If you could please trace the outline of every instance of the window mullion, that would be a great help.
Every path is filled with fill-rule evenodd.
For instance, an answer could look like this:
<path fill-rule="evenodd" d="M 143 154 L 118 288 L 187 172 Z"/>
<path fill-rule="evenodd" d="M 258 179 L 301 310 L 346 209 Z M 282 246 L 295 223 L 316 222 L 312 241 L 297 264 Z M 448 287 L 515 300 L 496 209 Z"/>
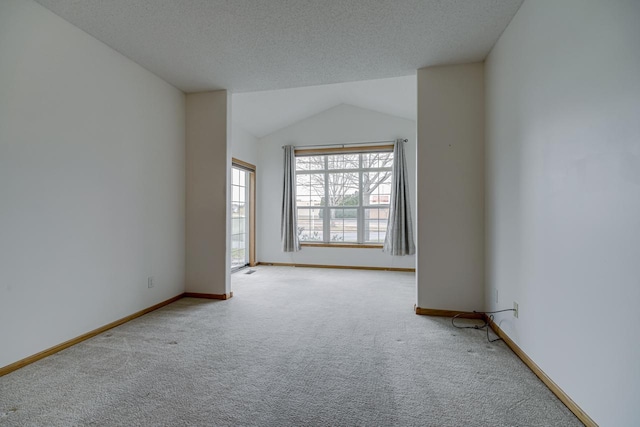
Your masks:
<path fill-rule="evenodd" d="M 363 216 L 363 206 L 362 183 L 362 177 L 363 173 L 362 168 L 363 167 L 362 160 L 362 154 L 359 154 L 358 177 L 358 196 L 357 219 L 357 243 L 363 243 L 363 223 L 364 225 Z"/>
<path fill-rule="evenodd" d="M 325 186 L 324 191 L 325 196 L 324 199 L 325 201 L 323 209 L 324 209 L 323 218 L 323 243 L 330 243 L 329 237 L 330 235 L 330 220 L 329 197 L 329 185 L 328 162 L 328 156 L 325 154 L 324 159 L 324 182 Z"/>

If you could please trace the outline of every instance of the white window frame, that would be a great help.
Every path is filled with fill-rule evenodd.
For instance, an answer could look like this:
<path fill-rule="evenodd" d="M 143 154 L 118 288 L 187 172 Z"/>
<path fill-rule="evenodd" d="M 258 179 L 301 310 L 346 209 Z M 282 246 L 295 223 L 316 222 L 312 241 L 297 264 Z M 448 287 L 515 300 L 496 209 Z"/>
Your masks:
<path fill-rule="evenodd" d="M 383 242 L 365 240 L 365 209 L 385 208 L 390 209 L 390 203 L 363 206 L 363 173 L 388 172 L 392 173 L 392 159 L 389 167 L 369 168 L 363 168 L 363 154 L 378 153 L 393 153 L 393 146 L 384 146 L 361 147 L 356 150 L 350 149 L 329 150 L 325 149 L 313 150 L 296 150 L 296 160 L 300 157 L 323 157 L 324 169 L 296 170 L 296 176 L 301 175 L 324 174 L 324 192 L 325 206 L 296 207 L 296 213 L 298 209 L 323 210 L 323 237 L 322 241 L 302 240 L 301 245 L 327 245 L 344 246 L 359 245 L 373 247 L 383 247 Z M 336 173 L 352 173 L 358 175 L 358 206 L 329 206 L 329 175 Z M 357 242 L 331 241 L 331 209 L 355 209 L 357 213 Z M 359 168 L 329 169 L 329 157 L 333 155 L 358 155 Z"/>

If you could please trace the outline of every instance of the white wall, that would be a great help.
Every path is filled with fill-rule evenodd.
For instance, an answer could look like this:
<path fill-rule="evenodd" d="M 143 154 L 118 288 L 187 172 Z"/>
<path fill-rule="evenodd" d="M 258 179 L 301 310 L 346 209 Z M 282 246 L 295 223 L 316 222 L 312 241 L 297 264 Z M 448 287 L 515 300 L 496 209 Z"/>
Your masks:
<path fill-rule="evenodd" d="M 240 126 L 234 123 L 233 125 L 232 132 L 231 147 L 232 157 L 252 164 L 257 167 L 259 159 L 258 158 L 258 139 Z"/>
<path fill-rule="evenodd" d="M 187 184 L 186 199 L 186 279 L 185 288 L 187 292 L 203 293 L 221 295 L 230 293 L 230 240 L 229 236 L 230 222 L 229 184 L 231 163 L 228 113 L 230 109 L 230 98 L 225 90 L 188 94 L 186 100 L 186 180 Z"/>
<path fill-rule="evenodd" d="M 4 366 L 183 292 L 185 219 L 184 94 L 34 2 L 21 0 L 0 1 L 0 366 Z M 155 288 L 147 289 L 147 276 L 155 277 Z"/>
<path fill-rule="evenodd" d="M 514 300 L 519 303 L 519 320 L 504 314 L 501 325 L 517 344 L 579 405 L 601 426 L 628 426 L 640 424 L 640 310 L 640 134 L 640 1 L 528 0 L 523 5 L 497 43 L 486 62 L 487 112 L 487 225 L 487 304 L 489 308 L 511 308 Z M 499 290 L 499 303 L 495 302 L 495 290 Z"/>
<path fill-rule="evenodd" d="M 409 175 L 412 213 L 415 223 L 415 175 L 415 122 L 381 113 L 349 105 L 341 104 L 262 138 L 258 141 L 260 164 L 257 176 L 258 184 L 258 253 L 260 262 L 270 262 L 308 264 L 410 268 L 415 268 L 415 256 L 394 257 L 382 252 L 382 249 L 324 248 L 304 247 L 301 251 L 293 253 L 282 252 L 280 241 L 280 220 L 282 197 L 283 163 L 283 145 L 293 145 L 298 146 L 365 141 L 393 140 L 397 138 L 407 138 L 406 157 Z"/>
<path fill-rule="evenodd" d="M 484 204 L 484 96 L 483 63 L 426 68 L 418 70 L 418 177 L 418 235 L 417 306 L 423 308 L 468 311 L 483 309 L 484 281 Z"/>

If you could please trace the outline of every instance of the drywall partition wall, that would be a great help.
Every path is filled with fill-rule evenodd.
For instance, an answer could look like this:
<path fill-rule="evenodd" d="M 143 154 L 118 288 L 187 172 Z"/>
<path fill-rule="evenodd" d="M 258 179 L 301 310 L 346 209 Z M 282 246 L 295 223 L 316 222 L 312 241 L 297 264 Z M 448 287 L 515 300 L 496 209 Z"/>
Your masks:
<path fill-rule="evenodd" d="M 483 309 L 484 239 L 483 198 L 484 126 L 483 63 L 435 67 L 418 70 L 418 140 L 417 161 L 420 166 L 418 170 L 418 252 L 417 259 L 418 307 L 425 308 L 468 311 Z"/>
<path fill-rule="evenodd" d="M 300 252 L 290 253 L 282 253 L 280 239 L 280 221 L 282 197 L 283 167 L 283 151 L 281 147 L 288 144 L 298 146 L 366 141 L 394 140 L 401 137 L 409 140 L 406 144 L 406 158 L 409 175 L 412 211 L 415 223 L 415 122 L 413 121 L 345 104 L 341 104 L 305 119 L 262 138 L 258 142 L 260 165 L 258 176 L 258 253 L 260 262 L 379 267 L 415 268 L 415 256 L 393 257 L 385 253 L 380 249 L 305 247 Z"/>
<path fill-rule="evenodd" d="M 513 301 L 519 302 L 519 320 L 508 314 L 498 317 L 502 329 L 583 409 L 601 426 L 627 426 L 640 424 L 640 342 L 636 327 L 640 322 L 640 262 L 640 49 L 640 1 L 551 1 L 538 0 L 525 2 L 486 60 L 487 112 L 487 212 L 487 308 L 512 307 Z"/>
<path fill-rule="evenodd" d="M 0 206 L 0 368 L 184 292 L 185 167 L 184 142 L 184 94 L 33 1 L 3 0 L 0 4 Z M 153 276 L 153 287 L 148 289 L 148 278 Z"/>
<path fill-rule="evenodd" d="M 227 200 L 231 159 L 229 145 L 227 115 L 230 99 L 226 91 L 209 92 L 188 94 L 186 98 L 186 167 L 187 173 L 186 206 L 186 291 L 195 293 L 228 294 L 230 287 L 230 266 L 228 238 L 229 204 Z"/>

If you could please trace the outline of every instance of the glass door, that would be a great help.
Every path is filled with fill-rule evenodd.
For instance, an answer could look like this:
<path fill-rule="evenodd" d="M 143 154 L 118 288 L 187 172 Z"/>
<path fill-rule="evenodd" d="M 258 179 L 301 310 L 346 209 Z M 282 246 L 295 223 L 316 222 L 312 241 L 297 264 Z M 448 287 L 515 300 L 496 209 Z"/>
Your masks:
<path fill-rule="evenodd" d="M 250 172 L 246 170 L 233 166 L 232 171 L 231 196 L 231 208 L 232 212 L 231 221 L 231 269 L 233 271 L 248 265 L 250 261 L 249 256 L 249 214 L 250 210 L 249 203 L 250 198 L 249 193 Z"/>

